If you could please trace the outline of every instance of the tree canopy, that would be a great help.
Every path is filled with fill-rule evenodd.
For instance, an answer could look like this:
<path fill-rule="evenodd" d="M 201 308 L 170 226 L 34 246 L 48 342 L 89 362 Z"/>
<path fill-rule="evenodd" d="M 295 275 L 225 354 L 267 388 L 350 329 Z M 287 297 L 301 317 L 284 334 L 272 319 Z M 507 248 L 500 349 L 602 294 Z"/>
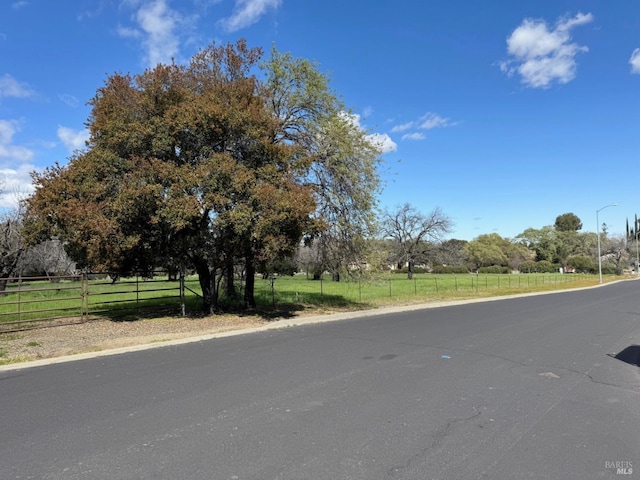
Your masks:
<path fill-rule="evenodd" d="M 248 48 L 243 40 L 233 45 L 211 46 L 195 54 L 188 65 L 159 65 L 138 75 L 113 74 L 90 102 L 92 111 L 87 123 L 91 134 L 87 148 L 73 156 L 65 167 L 57 164 L 33 176 L 36 192 L 27 202 L 25 229 L 31 244 L 49 238 L 59 238 L 82 268 L 120 272 L 148 272 L 154 268 L 193 269 L 198 273 L 206 310 L 216 312 L 221 278 L 240 261 L 246 271 L 245 305 L 254 306 L 253 280 L 257 265 L 292 255 L 303 236 L 317 237 L 331 225 L 344 225 L 351 236 L 369 222 L 378 184 L 376 168 L 380 153 L 358 126 L 348 120 L 346 109 L 329 88 L 327 80 L 312 63 L 273 51 L 271 60 L 260 64 L 262 50 Z"/>
<path fill-rule="evenodd" d="M 559 231 L 572 232 L 576 232 L 582 228 L 582 222 L 578 216 L 572 213 L 566 213 L 556 217 L 554 228 Z"/>
<path fill-rule="evenodd" d="M 531 250 L 523 243 L 515 242 L 496 233 L 480 235 L 466 244 L 465 248 L 469 261 L 477 268 L 497 265 L 498 266 L 509 267 L 513 270 L 518 270 L 523 263 L 532 261 L 535 256 L 535 252 Z"/>

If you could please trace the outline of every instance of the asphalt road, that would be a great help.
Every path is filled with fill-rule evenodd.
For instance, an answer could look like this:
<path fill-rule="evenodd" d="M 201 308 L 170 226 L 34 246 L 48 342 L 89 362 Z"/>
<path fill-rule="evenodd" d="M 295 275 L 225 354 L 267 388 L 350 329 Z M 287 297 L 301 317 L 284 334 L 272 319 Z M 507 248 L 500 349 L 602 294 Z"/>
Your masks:
<path fill-rule="evenodd" d="M 553 479 L 640 478 L 640 282 L 632 281 L 587 290 L 423 310 L 270 331 L 47 366 L 0 372 L 0 479 L 207 479 L 214 480 Z"/>

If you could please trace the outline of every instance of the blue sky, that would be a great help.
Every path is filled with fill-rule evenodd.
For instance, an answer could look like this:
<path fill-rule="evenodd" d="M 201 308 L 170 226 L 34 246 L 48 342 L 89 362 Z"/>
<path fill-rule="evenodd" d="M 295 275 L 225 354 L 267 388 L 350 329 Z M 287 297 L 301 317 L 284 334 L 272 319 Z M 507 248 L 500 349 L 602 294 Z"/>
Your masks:
<path fill-rule="evenodd" d="M 449 237 L 470 240 L 481 234 L 494 232 L 512 238 L 526 229 L 552 225 L 559 214 L 573 212 L 583 220 L 583 231 L 596 231 L 596 210 L 613 202 L 620 205 L 599 212 L 600 223 L 606 222 L 611 233 L 624 233 L 626 218 L 640 212 L 638 164 L 640 157 L 640 1 L 473 1 L 469 0 L 377 2 L 357 0 L 179 0 L 0 0 L 0 178 L 4 183 L 0 206 L 9 207 L 31 190 L 29 173 L 66 160 L 87 138 L 85 123 L 90 111 L 86 103 L 113 72 L 138 73 L 159 62 L 184 62 L 199 48 L 214 42 L 228 43 L 244 37 L 250 46 L 271 47 L 316 61 L 360 121 L 386 148 L 381 174 L 385 187 L 379 203 L 390 210 L 406 201 L 426 213 L 438 205 L 456 224 Z"/>

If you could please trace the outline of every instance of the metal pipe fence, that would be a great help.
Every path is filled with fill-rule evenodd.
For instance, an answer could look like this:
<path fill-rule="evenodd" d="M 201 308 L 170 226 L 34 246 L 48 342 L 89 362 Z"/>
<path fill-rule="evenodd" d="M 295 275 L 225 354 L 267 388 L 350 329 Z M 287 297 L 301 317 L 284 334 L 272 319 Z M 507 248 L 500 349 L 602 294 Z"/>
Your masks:
<path fill-rule="evenodd" d="M 256 280 L 256 296 L 259 303 L 266 305 L 289 304 L 369 304 L 388 303 L 394 301 L 421 299 L 427 300 L 436 299 L 442 296 L 465 296 L 502 291 L 506 294 L 521 291 L 559 287 L 581 281 L 594 276 L 575 274 L 418 274 L 411 279 L 399 274 L 393 274 L 376 278 L 343 278 L 338 282 L 332 281 L 330 276 L 321 277 L 317 280 L 310 280 L 305 278 L 283 277 Z"/>
<path fill-rule="evenodd" d="M 0 293 L 0 332 L 6 332 L 64 324 L 81 323 L 97 316 L 104 316 L 115 319 L 133 315 L 156 314 L 160 312 L 179 313 L 184 310 L 184 278 L 171 282 L 166 275 L 145 278 L 138 276 L 112 279 L 105 275 L 84 273 L 78 275 L 39 277 L 20 277 L 7 282 L 5 290 Z"/>
<path fill-rule="evenodd" d="M 70 276 L 17 278 L 8 282 L 4 291 L 0 292 L 0 333 L 5 332 L 73 323 L 81 323 L 96 317 L 116 319 L 131 317 L 166 315 L 185 315 L 188 307 L 194 311 L 200 308 L 199 285 L 196 277 L 171 279 L 165 274 L 159 273 L 147 278 L 136 276 L 113 279 L 105 275 L 85 274 Z M 438 299 L 509 293 L 556 288 L 594 277 L 589 275 L 567 274 L 417 274 L 410 280 L 398 273 L 375 277 L 364 278 L 342 277 L 339 283 L 326 276 L 314 281 L 304 276 L 255 278 L 255 299 L 259 307 L 267 308 L 282 305 L 304 305 L 346 307 L 372 306 L 397 302 L 429 301 Z M 244 280 L 238 279 L 236 285 L 238 295 L 232 299 L 220 298 L 220 304 L 233 305 L 243 300 Z"/>

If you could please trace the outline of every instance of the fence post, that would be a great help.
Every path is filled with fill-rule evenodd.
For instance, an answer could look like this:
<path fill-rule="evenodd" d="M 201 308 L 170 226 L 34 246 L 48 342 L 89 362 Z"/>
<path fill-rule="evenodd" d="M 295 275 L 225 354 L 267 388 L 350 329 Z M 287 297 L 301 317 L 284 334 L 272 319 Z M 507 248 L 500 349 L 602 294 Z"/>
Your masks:
<path fill-rule="evenodd" d="M 275 297 L 275 281 L 276 277 L 273 275 L 272 274 L 270 281 L 271 279 L 271 284 L 272 302 L 272 306 L 274 306 L 274 308 L 276 304 Z"/>
<path fill-rule="evenodd" d="M 180 273 L 179 289 L 180 291 L 180 300 L 181 316 L 184 317 L 186 316 L 185 292 L 185 278 L 184 273 L 182 270 Z"/>
<path fill-rule="evenodd" d="M 359 301 L 361 304 L 362 300 L 362 294 L 361 277 L 358 277 L 359 296 Z"/>
<path fill-rule="evenodd" d="M 436 293 L 438 293 L 438 288 L 437 277 L 434 277 L 435 283 Z"/>
<path fill-rule="evenodd" d="M 21 303 L 22 305 L 21 298 L 22 276 L 21 273 L 19 277 L 18 288 L 18 321 L 22 321 L 21 310 Z"/>
<path fill-rule="evenodd" d="M 417 295 L 417 280 L 414 275 L 413 281 L 414 279 L 414 295 Z"/>
<path fill-rule="evenodd" d="M 81 316 L 83 321 L 87 320 L 89 313 L 88 314 L 89 306 L 89 298 L 88 300 L 89 293 L 88 276 L 87 272 L 83 272 L 81 278 L 81 290 L 82 288 L 81 297 Z"/>

